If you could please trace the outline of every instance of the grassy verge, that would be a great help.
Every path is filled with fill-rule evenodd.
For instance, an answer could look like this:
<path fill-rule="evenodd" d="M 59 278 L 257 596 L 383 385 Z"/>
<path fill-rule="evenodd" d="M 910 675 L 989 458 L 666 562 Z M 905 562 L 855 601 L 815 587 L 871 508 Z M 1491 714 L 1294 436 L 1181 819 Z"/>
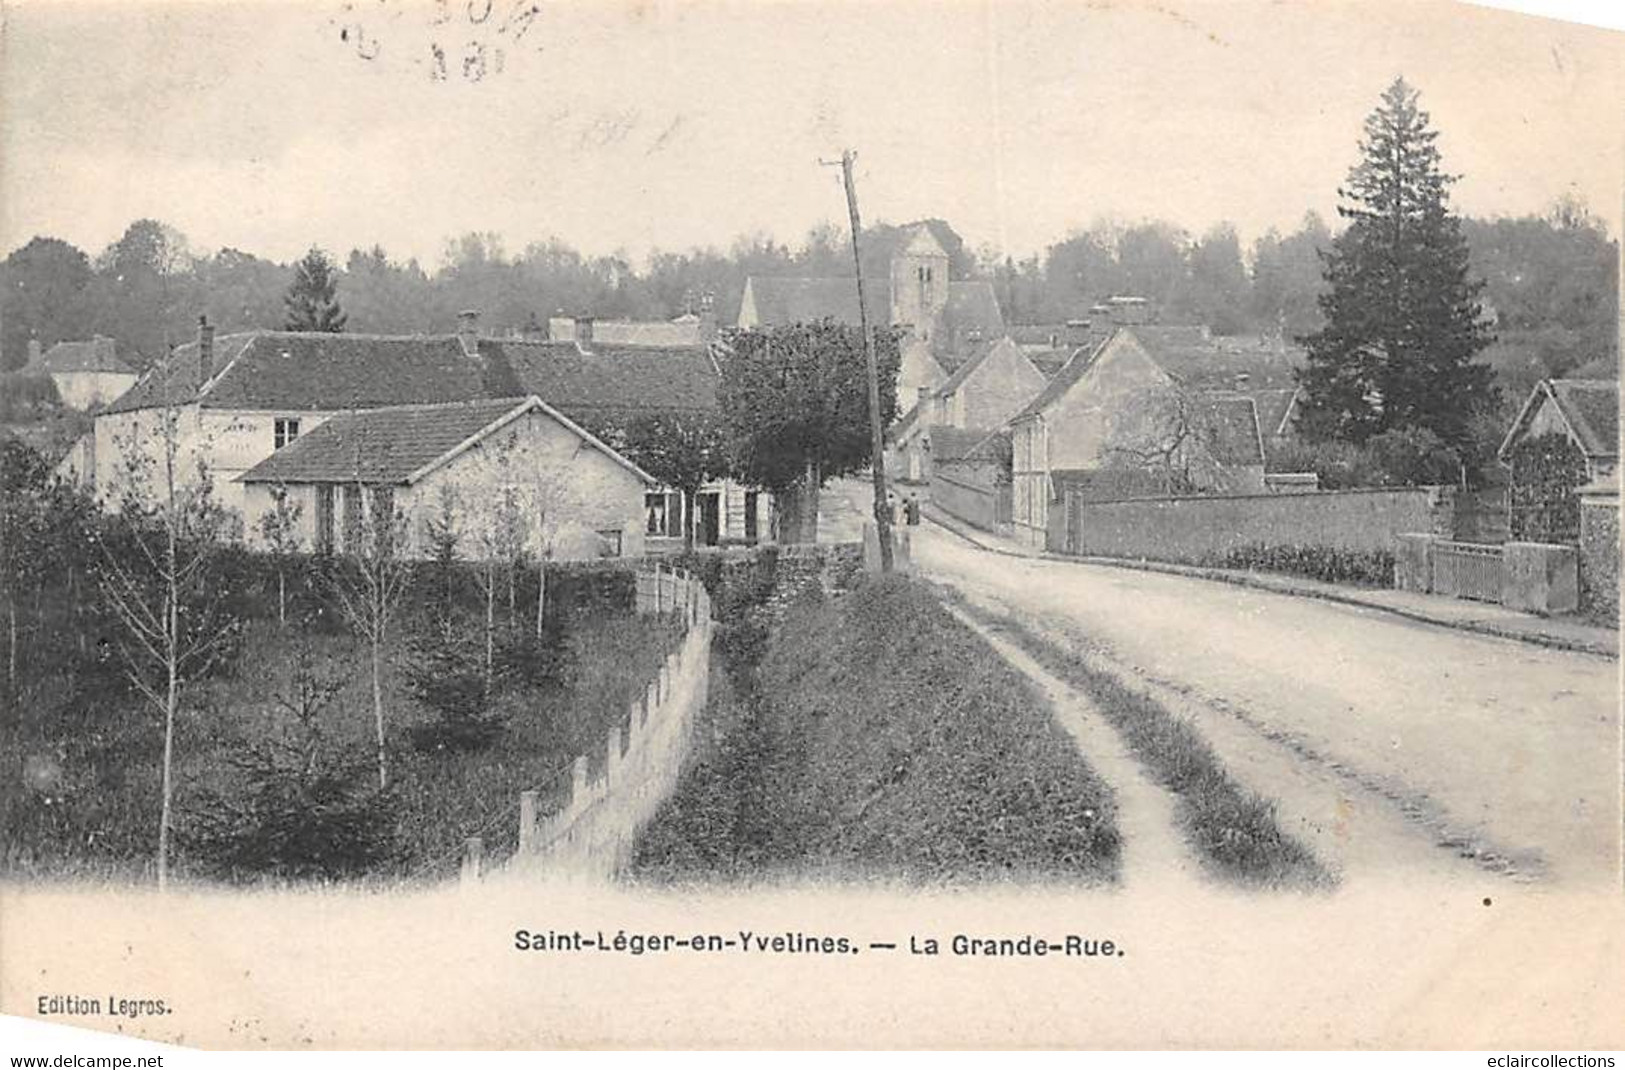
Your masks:
<path fill-rule="evenodd" d="M 1118 876 L 1119 842 L 1110 790 L 1094 775 L 1028 684 L 983 641 L 951 616 L 928 588 L 902 578 L 871 582 L 838 600 L 808 600 L 791 607 L 770 636 L 753 613 L 726 623 L 717 640 L 723 667 L 677 791 L 640 838 L 632 868 L 633 878 L 665 881 L 823 879 L 882 880 L 941 885 L 1005 879 L 1105 883 Z"/>
<path fill-rule="evenodd" d="M 959 600 L 958 604 L 974 618 L 1008 636 L 1049 671 L 1085 693 L 1120 734 L 1154 779 L 1176 796 L 1182 832 L 1204 865 L 1223 879 L 1248 886 L 1308 887 L 1329 885 L 1331 878 L 1308 848 L 1279 829 L 1273 802 L 1236 783 L 1197 729 L 1148 696 L 1124 686 L 1111 674 L 1096 670 L 1020 621 Z"/>

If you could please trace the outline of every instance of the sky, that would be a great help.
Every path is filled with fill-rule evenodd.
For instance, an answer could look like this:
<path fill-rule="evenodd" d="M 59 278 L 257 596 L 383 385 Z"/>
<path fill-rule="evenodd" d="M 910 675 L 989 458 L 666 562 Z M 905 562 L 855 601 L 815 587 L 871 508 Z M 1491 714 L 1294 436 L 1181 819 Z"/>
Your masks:
<path fill-rule="evenodd" d="M 1619 232 L 1624 130 L 1620 33 L 1450 3 L 1029 0 L 693 0 L 218 0 L 5 0 L 0 70 L 0 250 L 44 233 L 97 253 L 142 215 L 175 225 L 200 252 L 227 246 L 286 261 L 315 243 L 338 253 L 379 243 L 393 256 L 437 264 L 449 237 L 494 230 L 512 253 L 554 235 L 592 254 L 730 246 L 737 236 L 761 232 L 795 244 L 815 223 L 845 220 L 838 170 L 821 163 L 854 148 L 865 221 L 945 217 L 971 245 L 1024 256 L 1097 219 L 1165 218 L 1197 233 L 1221 219 L 1236 223 L 1245 242 L 1272 227 L 1293 230 L 1309 209 L 1334 219 L 1337 186 L 1356 159 L 1362 120 L 1396 74 L 1416 85 L 1437 127 L 1458 210 L 1481 216 L 1541 212 L 1566 191 L 1578 193 Z"/>

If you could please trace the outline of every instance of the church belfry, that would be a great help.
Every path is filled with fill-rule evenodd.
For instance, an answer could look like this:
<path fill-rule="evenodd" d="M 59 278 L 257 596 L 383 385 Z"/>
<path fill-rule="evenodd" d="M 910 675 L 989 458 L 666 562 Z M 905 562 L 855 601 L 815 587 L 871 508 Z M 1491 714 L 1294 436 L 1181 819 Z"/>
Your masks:
<path fill-rule="evenodd" d="M 893 255 L 891 267 L 891 324 L 910 327 L 920 340 L 929 341 L 933 326 L 946 304 L 948 287 L 948 256 L 927 225 L 917 224 L 906 233 Z"/>

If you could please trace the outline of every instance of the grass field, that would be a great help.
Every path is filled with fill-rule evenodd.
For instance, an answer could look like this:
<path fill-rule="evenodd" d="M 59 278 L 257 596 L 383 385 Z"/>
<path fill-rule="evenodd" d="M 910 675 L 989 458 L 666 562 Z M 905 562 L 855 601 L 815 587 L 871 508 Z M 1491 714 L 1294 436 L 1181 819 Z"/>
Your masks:
<path fill-rule="evenodd" d="M 432 716 L 408 691 L 400 665 L 410 652 L 395 650 L 385 681 L 392 817 L 388 857 L 363 876 L 384 879 L 440 877 L 453 872 L 465 836 L 484 835 L 487 853 L 498 858 L 513 850 L 518 792 L 545 784 L 578 753 L 602 753 L 601 740 L 679 640 L 678 626 L 666 620 L 598 613 L 568 621 L 558 673 L 546 682 L 514 683 L 495 700 L 507 716 L 507 732 L 493 747 L 477 752 L 424 752 L 410 746 L 406 733 Z M 0 821 L 4 827 L 4 871 L 15 876 L 145 878 L 153 865 L 159 810 L 162 726 L 155 713 L 119 684 L 115 665 L 80 678 L 72 694 L 5 722 L 5 753 L 21 767 L 0 786 Z M 179 873 L 196 878 L 202 870 L 185 846 L 217 800 L 240 796 L 243 776 L 233 760 L 245 746 L 287 736 L 288 720 L 278 700 L 289 695 L 301 646 L 317 672 L 344 682 L 322 717 L 325 745 L 369 761 L 375 745 L 368 664 L 357 641 L 345 635 L 308 635 L 261 621 L 251 626 L 235 667 L 184 695 L 176 738 L 176 821 Z"/>
<path fill-rule="evenodd" d="M 982 640 L 950 616 L 929 588 L 902 578 L 870 582 L 838 600 L 802 602 L 767 636 L 759 619 L 733 621 L 718 634 L 722 667 L 678 790 L 640 840 L 632 869 L 633 879 L 668 881 L 876 880 L 931 885 L 1011 880 L 1098 884 L 1117 878 L 1119 845 L 1111 796 L 1031 690 Z"/>

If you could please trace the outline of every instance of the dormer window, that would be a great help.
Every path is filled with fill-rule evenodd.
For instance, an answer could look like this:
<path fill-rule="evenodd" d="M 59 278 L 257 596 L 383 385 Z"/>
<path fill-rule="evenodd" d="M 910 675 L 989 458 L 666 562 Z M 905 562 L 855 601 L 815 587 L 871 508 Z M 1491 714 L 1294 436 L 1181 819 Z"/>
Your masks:
<path fill-rule="evenodd" d="M 300 421 L 296 418 L 275 418 L 274 423 L 274 449 L 279 450 L 296 439 L 300 433 Z"/>

